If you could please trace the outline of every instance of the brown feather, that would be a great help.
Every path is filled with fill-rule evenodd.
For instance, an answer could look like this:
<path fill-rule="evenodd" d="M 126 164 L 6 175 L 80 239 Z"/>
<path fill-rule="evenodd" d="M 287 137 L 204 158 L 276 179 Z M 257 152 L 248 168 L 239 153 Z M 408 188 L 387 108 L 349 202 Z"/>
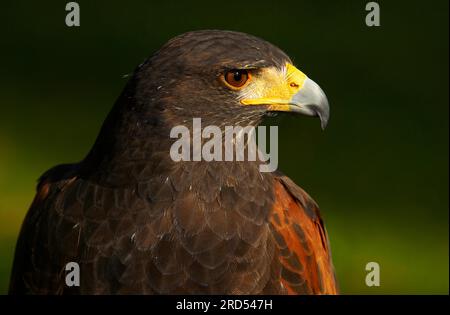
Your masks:
<path fill-rule="evenodd" d="M 311 197 L 289 179 L 284 176 L 275 181 L 275 201 L 270 222 L 273 234 L 281 254 L 280 260 L 282 267 L 280 279 L 289 294 L 301 294 L 305 293 L 322 294 L 337 294 L 338 290 L 335 278 L 326 232 L 317 206 Z"/>

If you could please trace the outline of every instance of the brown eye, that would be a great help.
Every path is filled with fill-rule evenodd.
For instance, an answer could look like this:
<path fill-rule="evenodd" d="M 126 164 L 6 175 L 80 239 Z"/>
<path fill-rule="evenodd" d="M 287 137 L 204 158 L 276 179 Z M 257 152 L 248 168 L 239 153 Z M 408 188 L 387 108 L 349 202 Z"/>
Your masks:
<path fill-rule="evenodd" d="M 226 82 L 227 83 L 232 87 L 236 88 L 240 88 L 245 85 L 245 83 L 249 80 L 250 76 L 249 72 L 247 70 L 243 70 L 237 69 L 238 70 L 233 70 L 226 72 L 224 77 Z"/>

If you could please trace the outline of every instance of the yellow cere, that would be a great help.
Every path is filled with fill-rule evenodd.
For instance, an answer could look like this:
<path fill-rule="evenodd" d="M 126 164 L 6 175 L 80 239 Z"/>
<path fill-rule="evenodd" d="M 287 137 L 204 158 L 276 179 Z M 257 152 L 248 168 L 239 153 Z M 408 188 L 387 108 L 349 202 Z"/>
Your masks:
<path fill-rule="evenodd" d="M 263 69 L 258 76 L 254 76 L 252 81 L 248 85 L 241 93 L 241 103 L 244 105 L 269 105 L 269 110 L 284 111 L 289 111 L 289 104 L 294 94 L 296 94 L 303 86 L 307 76 L 290 63 L 286 63 L 285 67 L 281 69 L 274 67 Z"/>

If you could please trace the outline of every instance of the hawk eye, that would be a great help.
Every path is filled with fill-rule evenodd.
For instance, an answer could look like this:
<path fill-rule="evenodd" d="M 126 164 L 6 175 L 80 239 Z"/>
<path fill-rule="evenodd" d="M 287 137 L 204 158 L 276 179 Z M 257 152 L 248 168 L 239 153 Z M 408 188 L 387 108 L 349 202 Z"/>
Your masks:
<path fill-rule="evenodd" d="M 226 72 L 224 76 L 225 81 L 232 87 L 236 88 L 240 88 L 244 86 L 247 81 L 249 80 L 250 76 L 249 72 L 247 70 L 239 69 L 234 69 L 236 70 L 231 70 Z"/>

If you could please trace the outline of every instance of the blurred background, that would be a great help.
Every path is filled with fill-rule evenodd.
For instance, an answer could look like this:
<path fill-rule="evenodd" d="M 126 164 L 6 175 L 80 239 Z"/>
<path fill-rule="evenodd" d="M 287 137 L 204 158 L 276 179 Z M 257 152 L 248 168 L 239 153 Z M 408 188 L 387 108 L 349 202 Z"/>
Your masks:
<path fill-rule="evenodd" d="M 0 294 L 7 292 L 15 244 L 21 223 L 34 195 L 37 177 L 55 164 L 79 161 L 88 152 L 106 115 L 126 82 L 124 76 L 171 37 L 187 31 L 199 29 L 226 29 L 247 32 L 268 40 L 287 52 L 298 67 L 322 86 L 331 103 L 331 120 L 325 132 L 321 131 L 318 121 L 302 117 L 273 117 L 266 123 L 279 125 L 279 167 L 317 200 L 321 207 L 331 241 L 334 263 L 343 294 L 448 294 L 449 275 L 448 212 L 449 208 L 448 83 L 448 1 L 379 1 L 381 9 L 381 26 L 368 28 L 365 23 L 367 1 L 256 1 L 185 1 L 177 4 L 173 1 L 128 1 L 124 4 L 102 1 L 78 1 L 81 9 L 81 27 L 65 26 L 66 2 L 20 1 L 3 1 L 1 10 L 0 141 Z M 368 288 L 365 283 L 365 265 L 371 261 L 379 262 L 381 270 L 381 286 Z"/>

